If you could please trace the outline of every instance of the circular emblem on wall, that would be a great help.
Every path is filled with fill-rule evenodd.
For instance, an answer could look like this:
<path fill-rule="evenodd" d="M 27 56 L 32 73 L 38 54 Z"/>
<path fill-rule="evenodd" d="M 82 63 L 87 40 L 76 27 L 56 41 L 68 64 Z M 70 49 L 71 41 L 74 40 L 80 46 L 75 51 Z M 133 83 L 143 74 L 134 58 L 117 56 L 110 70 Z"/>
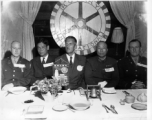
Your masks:
<path fill-rule="evenodd" d="M 67 36 L 74 36 L 77 40 L 77 47 L 75 51 L 78 54 L 82 55 L 86 55 L 91 53 L 95 51 L 95 47 L 98 42 L 101 41 L 106 41 L 109 35 L 110 30 L 111 26 L 111 21 L 110 16 L 108 10 L 103 2 L 99 1 L 95 2 L 96 1 L 85 1 L 81 2 L 77 1 L 61 1 L 56 4 L 51 14 L 50 25 L 51 32 L 53 37 L 57 44 L 61 47 L 65 47 L 65 45 L 64 41 Z"/>
<path fill-rule="evenodd" d="M 63 74 L 64 72 L 64 74 L 68 72 L 68 68 L 66 67 L 62 67 L 61 70 Z"/>

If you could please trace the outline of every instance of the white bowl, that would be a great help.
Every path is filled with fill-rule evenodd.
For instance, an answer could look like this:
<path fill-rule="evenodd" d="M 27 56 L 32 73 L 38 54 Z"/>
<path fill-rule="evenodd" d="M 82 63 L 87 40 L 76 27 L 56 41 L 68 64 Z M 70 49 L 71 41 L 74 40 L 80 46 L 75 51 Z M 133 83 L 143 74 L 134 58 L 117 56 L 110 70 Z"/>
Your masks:
<path fill-rule="evenodd" d="M 9 89 L 8 92 L 10 92 L 14 94 L 20 94 L 26 91 L 28 89 L 25 87 L 18 86 L 20 87 L 14 87 Z"/>
<path fill-rule="evenodd" d="M 79 111 L 84 110 L 85 110 L 90 107 L 91 103 L 89 101 L 85 100 L 75 100 L 77 101 L 72 101 L 70 102 L 70 106 L 76 110 L 81 110 Z"/>

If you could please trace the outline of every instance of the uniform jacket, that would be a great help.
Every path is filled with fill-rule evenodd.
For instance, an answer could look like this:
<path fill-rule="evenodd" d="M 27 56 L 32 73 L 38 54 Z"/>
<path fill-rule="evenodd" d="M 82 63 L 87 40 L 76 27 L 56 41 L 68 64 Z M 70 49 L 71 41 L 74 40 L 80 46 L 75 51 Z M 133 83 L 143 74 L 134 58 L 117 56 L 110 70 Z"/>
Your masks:
<path fill-rule="evenodd" d="M 86 58 L 82 56 L 75 54 L 75 57 L 74 62 L 72 66 L 73 67 L 68 67 L 68 72 L 67 74 L 69 78 L 69 88 L 72 89 L 77 89 L 79 87 L 83 87 L 83 88 L 85 87 L 84 78 L 84 68 L 86 60 Z M 61 56 L 56 59 L 55 61 L 59 61 L 58 60 L 61 59 L 65 61 L 67 62 L 65 63 L 70 63 L 69 62 L 67 58 L 66 54 L 65 54 Z M 64 64 L 64 63 L 60 63 L 63 61 L 60 61 L 61 62 L 56 64 Z"/>
<path fill-rule="evenodd" d="M 43 65 L 41 61 L 40 57 L 35 57 L 37 58 L 33 58 L 31 61 L 32 76 L 32 81 L 31 79 L 30 85 L 34 85 L 32 84 L 37 80 L 41 80 L 45 78 L 45 77 L 48 78 L 52 78 L 53 74 L 53 66 L 43 67 Z M 53 59 L 55 58 L 49 55 L 47 60 L 45 64 L 49 63 L 53 63 L 55 59 Z"/>
<path fill-rule="evenodd" d="M 85 80 L 88 86 L 89 85 L 98 85 L 98 82 L 107 81 L 107 85 L 104 87 L 114 87 L 118 84 L 119 78 L 118 70 L 116 60 L 112 58 L 108 57 L 106 57 L 106 59 L 102 61 L 100 60 L 98 56 L 95 56 L 95 57 L 88 59 L 86 64 L 85 71 Z"/>
<path fill-rule="evenodd" d="M 13 86 L 27 86 L 30 82 L 31 78 L 30 80 L 31 76 L 31 71 L 30 66 L 31 68 L 30 62 L 25 59 L 21 57 L 19 59 L 17 63 L 18 64 L 26 65 L 25 66 L 25 68 L 14 67 L 13 63 L 12 62 L 11 57 L 7 57 L 9 58 L 4 58 L 6 59 L 2 60 L 2 87 L 7 84 L 12 83 L 15 85 Z"/>
<path fill-rule="evenodd" d="M 130 89 L 133 81 L 135 80 L 144 82 L 145 86 L 147 83 L 147 68 L 140 66 L 136 65 L 132 59 L 131 56 L 127 56 L 122 59 L 118 61 L 119 75 L 120 75 L 119 88 L 126 89 Z M 140 63 L 144 65 L 147 65 L 147 59 L 144 57 L 139 57 L 139 62 L 137 63 Z"/>

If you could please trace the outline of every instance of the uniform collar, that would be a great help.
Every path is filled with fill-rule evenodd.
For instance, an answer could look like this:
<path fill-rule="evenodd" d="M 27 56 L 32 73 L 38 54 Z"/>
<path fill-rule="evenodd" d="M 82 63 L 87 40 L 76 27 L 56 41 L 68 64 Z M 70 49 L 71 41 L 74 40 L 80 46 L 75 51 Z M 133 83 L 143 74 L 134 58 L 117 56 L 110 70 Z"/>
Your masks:
<path fill-rule="evenodd" d="M 16 59 L 12 56 L 10 56 L 10 59 L 14 65 L 15 64 L 20 63 L 20 61 L 21 57 L 20 57 Z"/>
<path fill-rule="evenodd" d="M 106 57 L 103 61 L 98 55 L 98 61 L 101 62 L 105 62 L 107 59 L 107 55 Z"/>

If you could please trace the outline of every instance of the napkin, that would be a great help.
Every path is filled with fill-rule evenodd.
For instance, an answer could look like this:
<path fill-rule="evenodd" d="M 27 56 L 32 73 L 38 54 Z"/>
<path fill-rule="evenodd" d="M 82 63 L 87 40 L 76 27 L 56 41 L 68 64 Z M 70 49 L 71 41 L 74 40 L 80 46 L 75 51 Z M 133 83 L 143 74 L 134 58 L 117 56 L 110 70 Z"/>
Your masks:
<path fill-rule="evenodd" d="M 103 87 L 108 83 L 105 81 L 101 82 L 100 82 L 97 84 L 101 86 L 101 88 L 105 88 Z"/>
<path fill-rule="evenodd" d="M 34 120 L 39 119 L 43 119 L 47 118 L 47 113 L 45 109 L 44 105 L 30 105 L 27 109 L 25 115 L 24 113 L 24 118 L 27 119 L 31 119 L 29 120 L 33 119 Z"/>
<path fill-rule="evenodd" d="M 29 106 L 29 108 L 27 110 L 26 114 L 41 114 L 43 112 L 44 106 L 40 105 L 31 105 L 33 106 Z"/>
<path fill-rule="evenodd" d="M 111 88 L 104 88 L 101 90 L 105 93 L 107 93 L 111 94 L 116 93 L 116 91 L 114 87 L 109 87 Z"/>

